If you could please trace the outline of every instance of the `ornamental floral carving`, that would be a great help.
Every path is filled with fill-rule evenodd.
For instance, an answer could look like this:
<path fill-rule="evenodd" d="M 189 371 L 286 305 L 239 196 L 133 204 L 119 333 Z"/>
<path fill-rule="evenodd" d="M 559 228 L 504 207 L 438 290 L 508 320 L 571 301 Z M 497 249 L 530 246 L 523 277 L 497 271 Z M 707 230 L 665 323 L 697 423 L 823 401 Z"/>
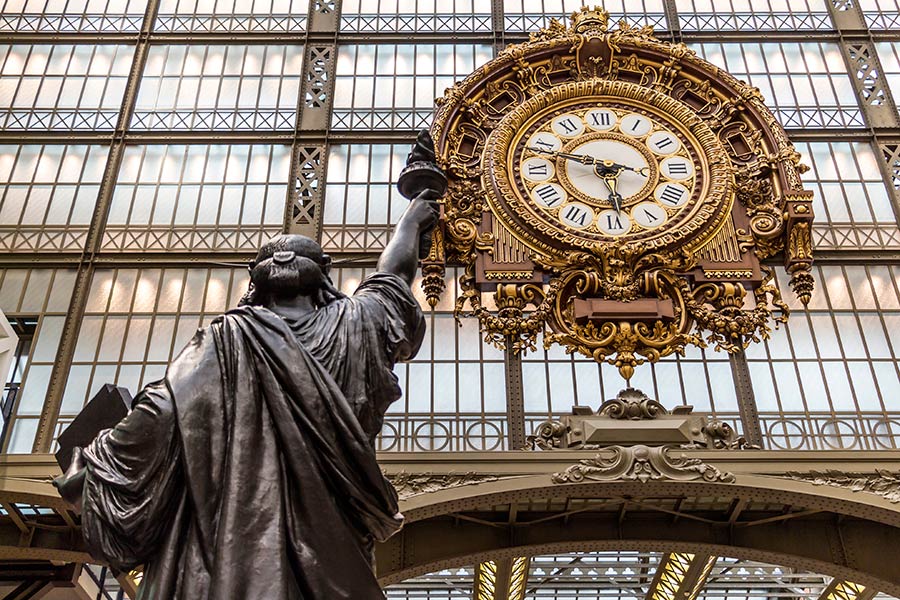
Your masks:
<path fill-rule="evenodd" d="M 404 472 L 386 474 L 387 479 L 393 484 L 401 500 L 424 494 L 431 493 L 446 489 L 496 481 L 500 479 L 498 476 L 471 472 L 461 473 L 418 473 L 412 474 Z"/>
<path fill-rule="evenodd" d="M 688 344 L 734 352 L 768 337 L 772 327 L 786 320 L 789 311 L 774 282 L 774 271 L 762 261 L 782 259 L 793 291 L 805 305 L 812 294 L 812 202 L 799 177 L 806 168 L 758 90 L 703 60 L 685 45 L 658 40 L 650 27 L 610 26 L 605 10 L 583 8 L 572 15 L 570 26 L 554 21 L 523 43 L 508 46 L 493 60 L 447 90 L 439 100 L 431 130 L 439 160 L 450 180 L 440 228 L 442 245 L 429 255 L 428 299 L 438 302 L 438 263 L 463 266 L 456 315 L 478 317 L 486 341 L 518 353 L 536 349 L 538 339 L 613 365 L 627 381 L 638 366 L 674 354 L 683 354 Z M 537 121 L 578 107 L 603 105 L 615 110 L 662 115 L 685 129 L 682 146 L 694 144 L 696 178 L 683 212 L 669 211 L 672 227 L 634 227 L 618 238 L 599 230 L 599 216 L 583 228 L 566 229 L 548 221 L 519 177 L 526 135 L 533 137 Z M 558 186 L 570 185 L 570 197 L 589 204 L 594 197 L 576 188 L 562 167 L 570 158 L 557 158 Z M 663 164 L 650 162 L 645 173 L 646 185 L 633 195 L 650 201 Z M 628 141 L 621 128 L 612 134 L 596 130 L 582 136 L 587 145 L 591 140 Z M 647 146 L 634 145 L 638 150 L 652 156 Z"/>
<path fill-rule="evenodd" d="M 877 495 L 895 504 L 900 503 L 900 473 L 894 473 L 884 470 L 878 470 L 873 473 L 847 473 L 836 470 L 828 470 L 826 471 L 794 472 L 787 472 L 788 478 L 797 481 L 804 481 L 819 486 L 824 485 L 846 489 L 855 492 L 865 492 Z"/>
<path fill-rule="evenodd" d="M 591 459 L 583 460 L 561 472 L 552 475 L 551 479 L 555 484 L 578 483 L 585 481 L 639 481 L 644 483 L 650 481 L 701 481 L 711 483 L 735 483 L 735 476 L 731 473 L 721 471 L 717 468 L 696 458 L 692 458 L 682 454 L 673 457 L 670 452 L 675 446 L 648 447 L 641 444 L 628 447 L 612 446 L 607 449 L 612 455 L 599 454 Z"/>

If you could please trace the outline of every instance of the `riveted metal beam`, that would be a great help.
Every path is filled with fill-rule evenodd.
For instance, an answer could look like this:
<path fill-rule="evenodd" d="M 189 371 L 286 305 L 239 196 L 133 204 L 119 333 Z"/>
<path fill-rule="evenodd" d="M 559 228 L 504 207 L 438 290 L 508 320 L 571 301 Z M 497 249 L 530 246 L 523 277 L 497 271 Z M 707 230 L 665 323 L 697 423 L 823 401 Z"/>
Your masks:
<path fill-rule="evenodd" d="M 139 91 L 141 79 L 149 52 L 150 37 L 159 7 L 159 0 L 148 0 L 132 63 L 120 108 L 119 116 L 113 135 L 105 168 L 77 274 L 70 306 L 64 325 L 56 358 L 50 377 L 47 394 L 39 420 L 33 447 L 33 452 L 46 452 L 50 450 L 79 330 L 87 300 L 94 269 L 94 261 L 99 251 L 120 165 L 124 154 L 125 141 Z"/>
<path fill-rule="evenodd" d="M 896 104 L 884 74 L 883 67 L 875 47 L 875 41 L 866 25 L 864 14 L 858 2 L 846 0 L 830 0 L 826 4 L 838 35 L 840 48 L 849 74 L 857 93 L 857 98 L 867 123 L 872 129 L 893 128 L 900 126 Z"/>
<path fill-rule="evenodd" d="M 394 555 L 402 559 L 401 563 L 380 564 L 378 572 L 384 583 L 401 581 L 420 573 L 478 562 L 489 556 L 493 561 L 514 556 L 611 549 L 667 549 L 671 552 L 712 555 L 710 550 L 738 558 L 750 558 L 787 566 L 817 570 L 830 574 L 852 572 L 853 576 L 888 594 L 900 592 L 900 580 L 893 559 L 879 549 L 900 543 L 900 530 L 857 519 L 838 520 L 826 515 L 807 513 L 788 520 L 759 522 L 730 529 L 693 519 L 682 519 L 675 523 L 664 513 L 643 512 L 620 523 L 615 512 L 575 512 L 564 519 L 535 519 L 531 524 L 519 523 L 513 543 L 506 527 L 490 521 L 489 514 L 471 513 L 467 518 L 436 518 L 410 523 L 378 551 L 380 556 Z M 390 551 L 397 543 L 405 550 L 399 554 Z M 844 552 L 834 541 L 843 539 Z"/>
<path fill-rule="evenodd" d="M 682 35 L 676 2 L 675 0 L 663 0 L 663 6 L 667 27 L 671 34 L 673 41 L 679 42 L 683 41 Z"/>
<path fill-rule="evenodd" d="M 507 437 L 509 449 L 515 450 L 524 449 L 526 445 L 526 428 L 521 353 L 516 353 L 508 349 L 504 353 L 504 365 L 506 386 L 507 408 Z"/>
<path fill-rule="evenodd" d="M 762 428 L 748 364 L 744 350 L 740 348 L 738 352 L 728 354 L 743 432 L 745 439 L 751 444 L 762 447 L 764 443 Z"/>
<path fill-rule="evenodd" d="M 718 558 L 707 554 L 677 553 L 665 553 L 662 558 L 644 600 L 696 600 Z"/>
<path fill-rule="evenodd" d="M 872 600 L 878 592 L 873 588 L 864 586 L 837 578 L 835 578 L 823 591 L 820 595 L 818 600 Z"/>
<path fill-rule="evenodd" d="M 328 147 L 328 138 L 333 101 L 337 59 L 337 39 L 340 20 L 341 0 L 330 1 L 310 0 L 308 14 L 308 25 L 304 48 L 303 76 L 298 100 L 297 119 L 294 132 L 289 184 L 285 205 L 283 232 L 302 234 L 317 240 L 321 240 L 322 218 L 324 209 L 325 187 L 324 182 L 327 165 Z"/>

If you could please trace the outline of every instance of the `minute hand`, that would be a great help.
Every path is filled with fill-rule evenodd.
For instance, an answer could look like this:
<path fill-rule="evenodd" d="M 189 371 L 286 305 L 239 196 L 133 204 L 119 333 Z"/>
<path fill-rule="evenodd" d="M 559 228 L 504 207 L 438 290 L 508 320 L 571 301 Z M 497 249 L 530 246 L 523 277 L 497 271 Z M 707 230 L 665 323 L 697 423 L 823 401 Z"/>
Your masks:
<path fill-rule="evenodd" d="M 600 163 L 604 162 L 598 160 L 593 157 L 586 155 L 574 154 L 555 151 L 546 150 L 536 147 L 528 147 L 526 149 L 539 153 L 569 160 L 575 160 L 587 165 Z"/>
<path fill-rule="evenodd" d="M 560 158 L 577 161 L 587 165 L 602 165 L 604 168 L 615 171 L 628 170 L 639 174 L 643 176 L 648 176 L 650 171 L 648 167 L 643 167 L 638 169 L 611 161 L 598 159 L 591 156 L 546 150 L 535 147 L 527 147 L 527 149 L 538 153 Z"/>

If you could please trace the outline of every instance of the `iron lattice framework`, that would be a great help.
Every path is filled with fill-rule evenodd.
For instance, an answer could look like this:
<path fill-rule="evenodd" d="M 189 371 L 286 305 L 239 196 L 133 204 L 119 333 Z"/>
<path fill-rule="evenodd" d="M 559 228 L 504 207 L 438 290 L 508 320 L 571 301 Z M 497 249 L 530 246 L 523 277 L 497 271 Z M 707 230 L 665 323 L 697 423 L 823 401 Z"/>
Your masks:
<path fill-rule="evenodd" d="M 33 343 L 22 363 L 4 445 L 15 452 L 49 452 L 61 427 L 80 407 L 94 385 L 114 380 L 134 386 L 154 378 L 192 330 L 234 302 L 244 287 L 242 266 L 259 240 L 279 230 L 318 236 L 335 259 L 338 283 L 348 290 L 371 268 L 405 202 L 393 198 L 392 184 L 415 130 L 430 123 L 433 98 L 511 44 L 577 7 L 550 1 L 476 0 L 464 10 L 440 12 L 420 1 L 403 7 L 346 0 L 288 0 L 263 13 L 197 5 L 182 0 L 124 1 L 67 15 L 65 5 L 0 6 L 0 80 L 7 103 L 0 112 L 4 184 L 0 198 L 0 308 L 9 318 L 33 324 Z M 654 26 L 662 39 L 688 43 L 700 55 L 759 88 L 811 169 L 804 181 L 815 193 L 820 222 L 813 231 L 820 298 L 763 348 L 728 356 L 705 351 L 656 366 L 640 385 L 667 405 L 692 404 L 742 433 L 749 443 L 774 449 L 885 450 L 900 446 L 898 350 L 891 334 L 900 318 L 900 130 L 896 83 L 900 74 L 900 22 L 896 0 L 761 2 L 748 12 L 730 0 L 709 5 L 698 0 L 646 0 L 607 5 L 614 21 Z M 429 338 L 422 356 L 399 371 L 407 397 L 388 417 L 380 448 L 389 452 L 519 449 L 535 426 L 578 405 L 596 407 L 621 387 L 615 375 L 554 352 L 517 355 L 485 347 L 471 321 L 458 328 L 452 318 L 456 272 L 426 280 L 451 295 L 429 314 Z M 635 556 L 635 575 L 611 575 L 615 597 L 664 597 L 664 590 L 712 597 L 756 594 L 731 588 L 729 574 L 744 568 L 768 596 L 867 600 L 853 582 L 719 559 L 709 568 L 711 554 L 646 552 Z M 575 566 L 609 557 L 582 558 L 557 553 L 493 557 L 494 589 L 535 598 L 571 598 L 594 585 L 594 573 Z M 23 557 L 39 547 L 57 548 L 77 525 L 72 515 L 54 504 L 32 504 L 27 493 L 5 503 L 1 516 L 6 557 Z M 449 597 L 439 589 L 486 590 L 472 565 L 466 572 L 439 573 L 392 590 L 391 597 Z M 71 581 L 74 574 L 45 565 L 44 571 L 18 572 L 24 593 Z M 683 580 L 665 568 L 680 556 Z M 60 554 L 56 561 L 84 560 L 83 554 Z M 739 518 L 742 506 L 721 511 Z M 620 521 L 635 507 L 622 504 Z"/>

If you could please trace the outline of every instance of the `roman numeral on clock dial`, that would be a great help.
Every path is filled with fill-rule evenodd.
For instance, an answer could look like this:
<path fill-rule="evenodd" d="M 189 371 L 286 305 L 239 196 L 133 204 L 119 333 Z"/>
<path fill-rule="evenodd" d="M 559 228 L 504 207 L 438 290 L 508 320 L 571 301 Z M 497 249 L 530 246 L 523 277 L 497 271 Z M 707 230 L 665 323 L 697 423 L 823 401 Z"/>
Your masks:
<path fill-rule="evenodd" d="M 633 113 L 623 117 L 619 125 L 619 130 L 626 135 L 634 137 L 642 137 L 649 133 L 652 128 L 652 123 L 648 118 L 638 114 Z"/>
<path fill-rule="evenodd" d="M 564 205 L 559 212 L 559 218 L 564 224 L 577 229 L 582 229 L 587 227 L 592 224 L 594 217 L 594 213 L 591 208 L 583 204 L 574 202 Z"/>
<path fill-rule="evenodd" d="M 540 132 L 533 135 L 529 139 L 527 146 L 533 148 L 537 148 L 544 151 L 553 152 L 560 150 L 562 146 L 562 142 L 558 137 L 546 132 Z"/>
<path fill-rule="evenodd" d="M 574 114 L 565 114 L 553 119 L 551 125 L 551 129 L 558 135 L 565 138 L 572 138 L 580 136 L 584 131 L 585 126 L 581 118 Z"/>
<path fill-rule="evenodd" d="M 664 160 L 660 163 L 660 169 L 663 175 L 670 179 L 677 180 L 686 180 L 693 176 L 694 172 L 693 165 L 687 159 L 680 157 L 671 157 Z"/>
<path fill-rule="evenodd" d="M 681 145 L 677 138 L 672 133 L 665 131 L 657 131 L 649 136 L 647 140 L 647 146 L 655 153 L 661 155 L 669 155 L 675 153 L 680 149 Z"/>
<path fill-rule="evenodd" d="M 664 224 L 667 219 L 667 214 L 664 208 L 654 202 L 642 202 L 633 207 L 631 211 L 631 215 L 633 220 L 646 229 L 652 229 Z"/>
<path fill-rule="evenodd" d="M 631 228 L 631 221 L 625 213 L 612 210 L 605 210 L 598 215 L 597 224 L 598 229 L 607 234 L 616 236 L 626 234 Z"/>
<path fill-rule="evenodd" d="M 690 194 L 689 190 L 684 186 L 678 183 L 665 183 L 658 185 L 653 194 L 659 202 L 664 206 L 672 208 L 681 206 L 686 203 L 689 198 Z"/>
<path fill-rule="evenodd" d="M 553 177 L 556 172 L 552 163 L 544 158 L 532 157 L 522 162 L 521 171 L 524 177 L 531 181 L 541 182 L 546 181 Z"/>
<path fill-rule="evenodd" d="M 612 129 L 617 124 L 617 115 L 612 111 L 604 109 L 595 109 L 587 112 L 584 119 L 590 129 L 597 131 L 607 131 Z"/>
<path fill-rule="evenodd" d="M 561 186 L 550 183 L 546 183 L 534 187 L 531 191 L 531 195 L 535 202 L 547 208 L 553 208 L 560 205 L 567 199 L 567 195 Z"/>

